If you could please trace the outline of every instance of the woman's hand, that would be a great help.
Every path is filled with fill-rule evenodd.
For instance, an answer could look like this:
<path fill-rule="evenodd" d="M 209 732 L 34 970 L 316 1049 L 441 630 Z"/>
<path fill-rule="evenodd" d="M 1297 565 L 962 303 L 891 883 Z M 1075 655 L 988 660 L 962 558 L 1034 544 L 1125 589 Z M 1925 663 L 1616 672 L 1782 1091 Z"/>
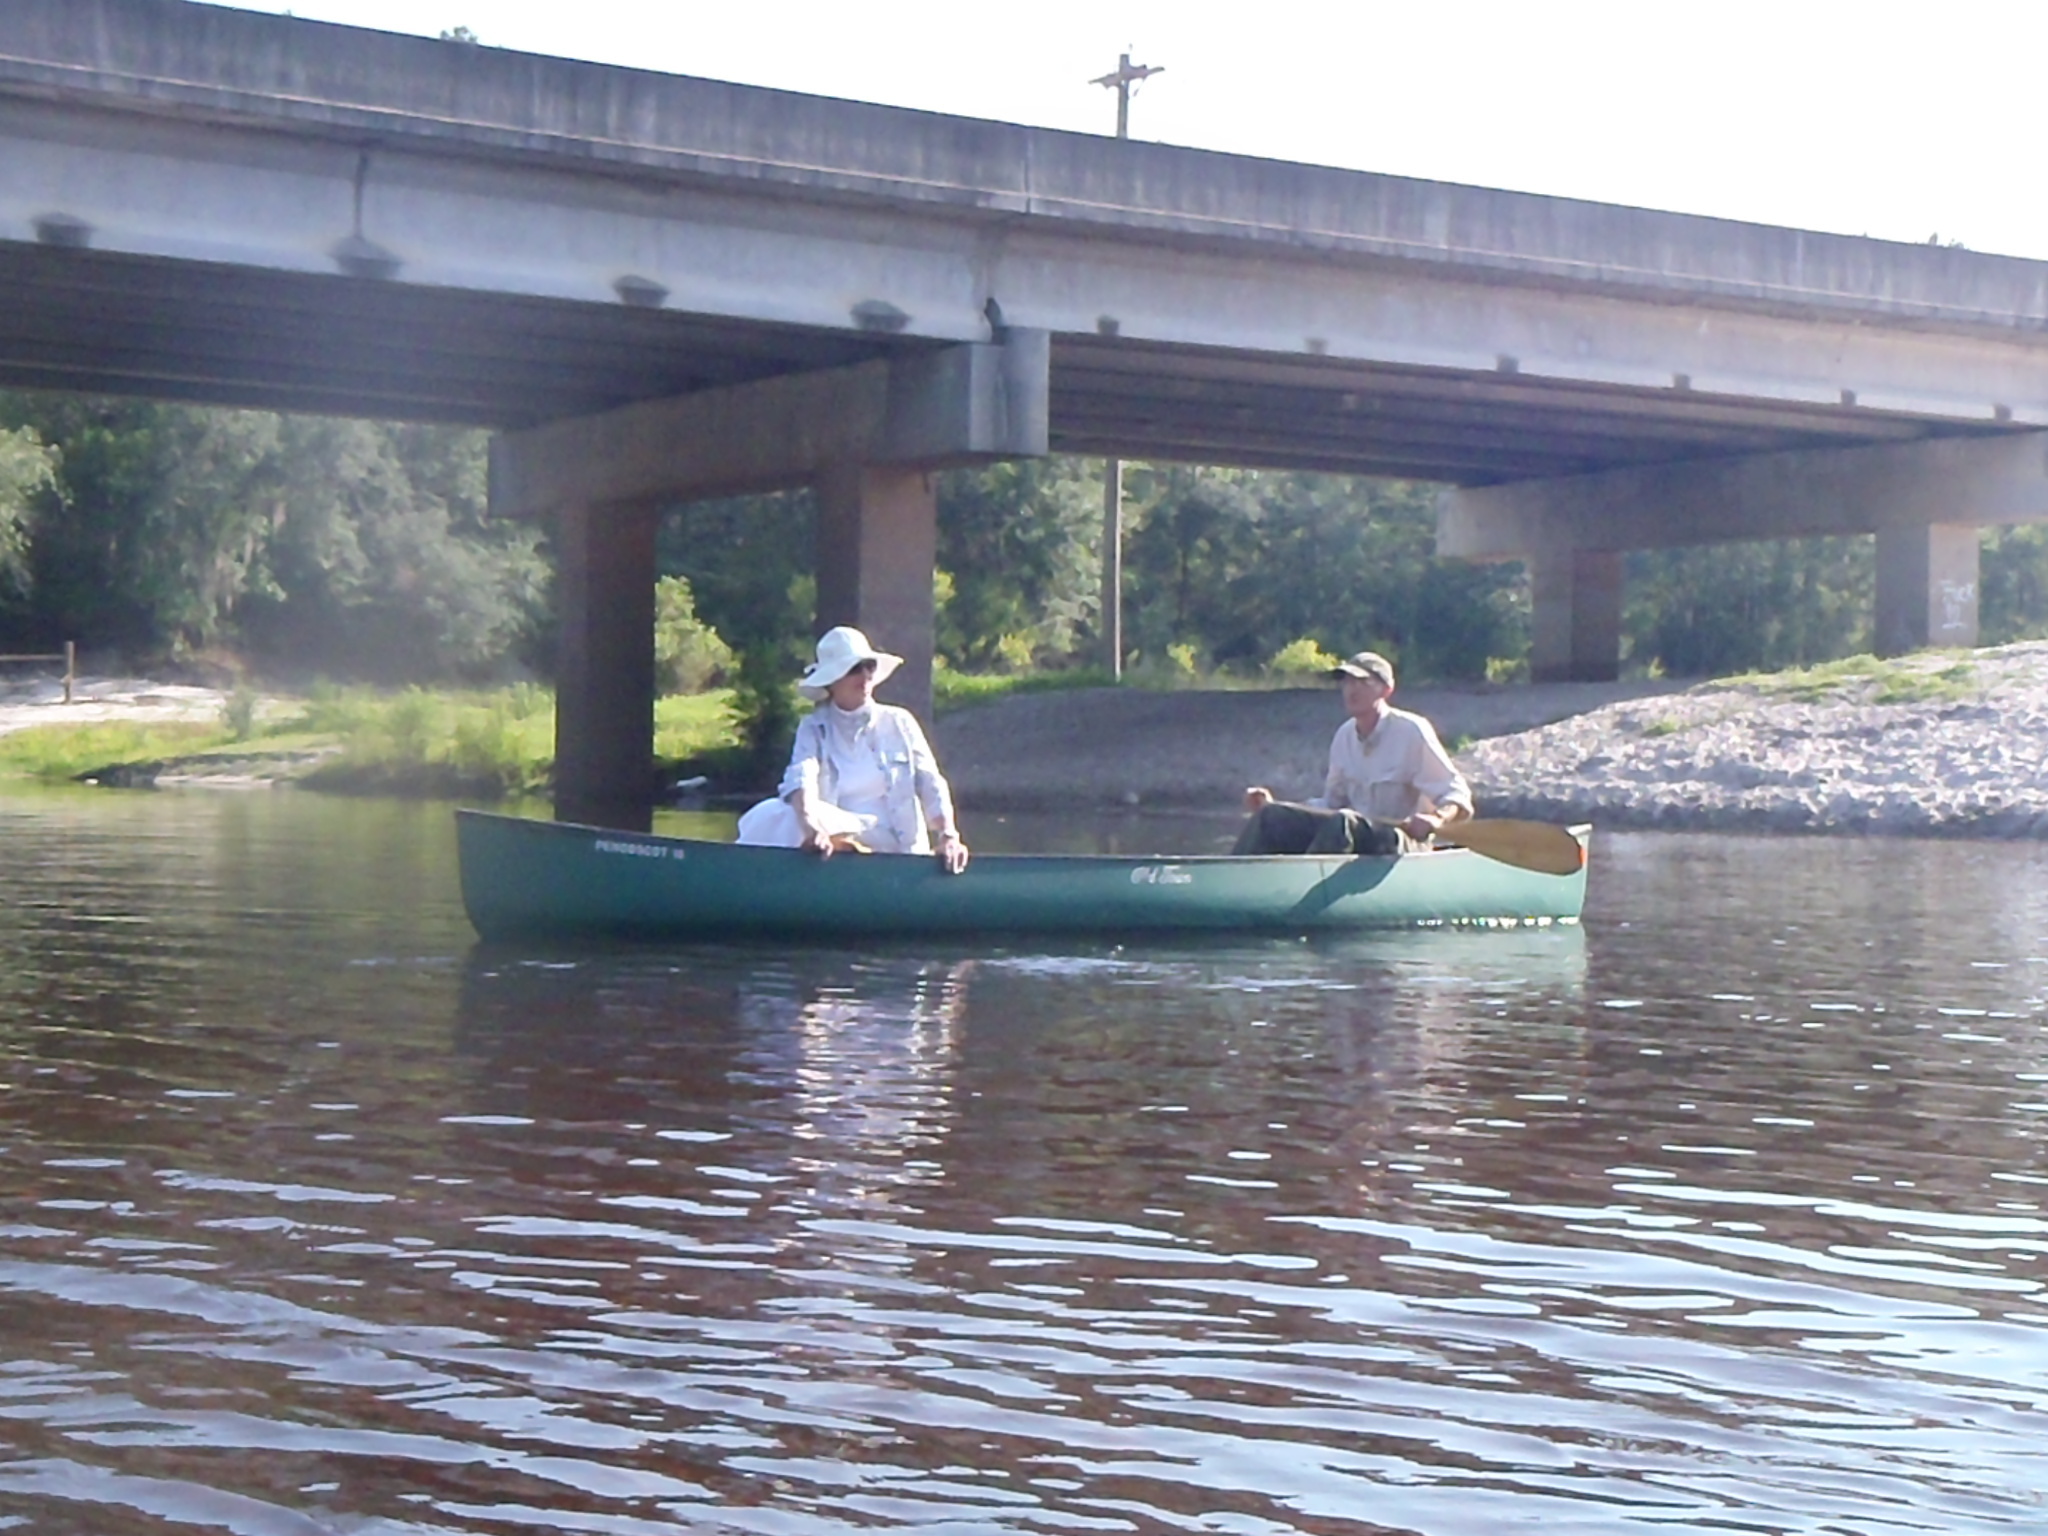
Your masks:
<path fill-rule="evenodd" d="M 934 852 L 946 873 L 956 875 L 964 871 L 969 861 L 969 851 L 956 830 L 946 829 L 936 834 Z"/>
<path fill-rule="evenodd" d="M 1246 789 L 1244 796 L 1244 808 L 1247 813 L 1255 814 L 1276 799 L 1271 790 L 1263 786 L 1254 786 Z"/>
<path fill-rule="evenodd" d="M 821 858 L 830 858 L 836 849 L 832 835 L 817 826 L 807 825 L 804 830 L 800 845 L 801 850 L 814 853 Z"/>

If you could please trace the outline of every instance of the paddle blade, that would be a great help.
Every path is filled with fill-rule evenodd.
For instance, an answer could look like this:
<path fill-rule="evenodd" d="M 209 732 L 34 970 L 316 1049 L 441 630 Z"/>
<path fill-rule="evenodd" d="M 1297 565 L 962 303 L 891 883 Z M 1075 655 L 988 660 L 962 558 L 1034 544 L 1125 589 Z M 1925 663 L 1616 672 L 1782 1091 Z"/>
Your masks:
<path fill-rule="evenodd" d="M 1463 846 L 1500 862 L 1546 874 L 1571 875 L 1585 867 L 1586 851 L 1579 839 L 1563 828 L 1535 821 L 1479 818 L 1460 821 L 1437 832 L 1438 840 Z"/>

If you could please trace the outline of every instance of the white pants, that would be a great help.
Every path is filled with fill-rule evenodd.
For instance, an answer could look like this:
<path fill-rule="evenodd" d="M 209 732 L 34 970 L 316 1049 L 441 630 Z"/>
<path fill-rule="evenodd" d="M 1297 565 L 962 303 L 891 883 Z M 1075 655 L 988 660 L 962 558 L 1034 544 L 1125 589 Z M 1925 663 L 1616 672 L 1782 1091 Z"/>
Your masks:
<path fill-rule="evenodd" d="M 794 848 L 802 845 L 805 827 L 793 807 L 784 799 L 772 798 L 757 803 L 742 815 L 738 823 L 736 842 L 740 844 Z M 852 836 L 879 850 L 880 817 L 848 811 L 829 803 L 821 802 L 814 805 L 814 815 L 829 834 Z"/>

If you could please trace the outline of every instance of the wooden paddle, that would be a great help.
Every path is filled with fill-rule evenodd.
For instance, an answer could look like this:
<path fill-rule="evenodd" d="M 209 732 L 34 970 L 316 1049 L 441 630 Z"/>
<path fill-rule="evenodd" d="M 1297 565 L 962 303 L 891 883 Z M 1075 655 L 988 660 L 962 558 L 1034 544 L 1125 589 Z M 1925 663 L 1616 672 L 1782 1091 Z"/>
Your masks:
<path fill-rule="evenodd" d="M 1585 866 L 1585 847 L 1571 833 L 1550 824 L 1526 820 L 1477 818 L 1461 820 L 1437 831 L 1437 840 L 1457 844 L 1500 862 L 1538 872 L 1557 875 L 1575 874 Z"/>

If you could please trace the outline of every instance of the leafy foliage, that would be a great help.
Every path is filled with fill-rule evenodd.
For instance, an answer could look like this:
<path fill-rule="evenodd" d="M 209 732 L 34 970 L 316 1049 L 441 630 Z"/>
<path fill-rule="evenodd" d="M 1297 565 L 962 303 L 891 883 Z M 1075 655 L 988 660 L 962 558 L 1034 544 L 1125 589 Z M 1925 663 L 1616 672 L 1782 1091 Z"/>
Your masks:
<path fill-rule="evenodd" d="M 1874 542 L 1867 537 L 1832 537 L 1640 551 L 1627 557 L 1623 637 L 1624 657 L 1642 669 L 1658 666 L 1672 676 L 1700 677 L 1807 666 L 1869 647 L 1874 596 Z"/>
<path fill-rule="evenodd" d="M 484 674 L 514 659 L 546 608 L 547 570 L 537 531 L 487 518 L 482 436 L 469 432 L 75 397 L 0 396 L 0 421 L 31 429 L 57 456 L 56 471 L 34 488 L 24 539 L 32 586 L 0 595 L 0 630 L 58 633 L 143 654 L 188 654 L 219 643 L 236 642 L 262 662 L 395 680 Z"/>
<path fill-rule="evenodd" d="M 1291 642 L 1275 652 L 1266 665 L 1267 672 L 1275 676 L 1293 678 L 1307 678 L 1327 675 L 1339 665 L 1341 658 L 1326 650 L 1312 638 L 1302 637 Z"/>
<path fill-rule="evenodd" d="M 0 593 L 25 598 L 29 587 L 28 530 L 31 513 L 37 498 L 49 492 L 56 484 L 56 456 L 32 429 L 0 430 Z"/>
<path fill-rule="evenodd" d="M 1038 662 L 1067 663 L 1087 644 L 1099 619 L 1103 466 L 1099 460 L 1061 459 L 1001 463 L 979 471 L 954 471 L 942 477 L 938 489 L 938 557 L 943 578 L 937 622 L 939 652 L 954 666 L 969 670 L 994 667 L 1021 672 Z"/>
<path fill-rule="evenodd" d="M 1175 642 L 1195 642 L 1219 665 L 1254 670 L 1283 647 L 1304 638 L 1337 655 L 1371 647 L 1391 656 L 1409 677 L 1484 678 L 1489 658 L 1519 655 L 1527 646 L 1527 595 L 1519 567 L 1443 561 L 1434 555 L 1434 493 L 1425 486 L 1315 474 L 1139 466 L 1129 473 L 1140 503 L 1127 542 L 1126 634 L 1139 654 L 1161 658 Z"/>
<path fill-rule="evenodd" d="M 679 576 L 664 576 L 657 580 L 655 599 L 655 650 L 658 686 L 664 693 L 697 693 L 723 680 L 735 665 L 735 655 L 723 639 L 697 616 L 688 580 Z"/>
<path fill-rule="evenodd" d="M 791 645 L 764 642 L 740 652 L 730 703 L 732 724 L 742 749 L 742 772 L 747 784 L 768 787 L 777 781 L 787 761 L 803 707 L 792 680 L 797 674 Z"/>
<path fill-rule="evenodd" d="M 1983 644 L 2001 644 L 2018 640 L 2048 637 L 2048 525 L 2032 524 L 1991 530 L 1984 536 L 1981 554 L 1980 633 Z"/>
<path fill-rule="evenodd" d="M 657 567 L 662 576 L 680 576 L 688 582 L 695 614 L 732 648 L 741 653 L 766 645 L 786 647 L 812 634 L 812 554 L 815 542 L 816 507 L 809 492 L 795 492 L 697 503 L 673 509 L 663 520 L 657 539 Z"/>

